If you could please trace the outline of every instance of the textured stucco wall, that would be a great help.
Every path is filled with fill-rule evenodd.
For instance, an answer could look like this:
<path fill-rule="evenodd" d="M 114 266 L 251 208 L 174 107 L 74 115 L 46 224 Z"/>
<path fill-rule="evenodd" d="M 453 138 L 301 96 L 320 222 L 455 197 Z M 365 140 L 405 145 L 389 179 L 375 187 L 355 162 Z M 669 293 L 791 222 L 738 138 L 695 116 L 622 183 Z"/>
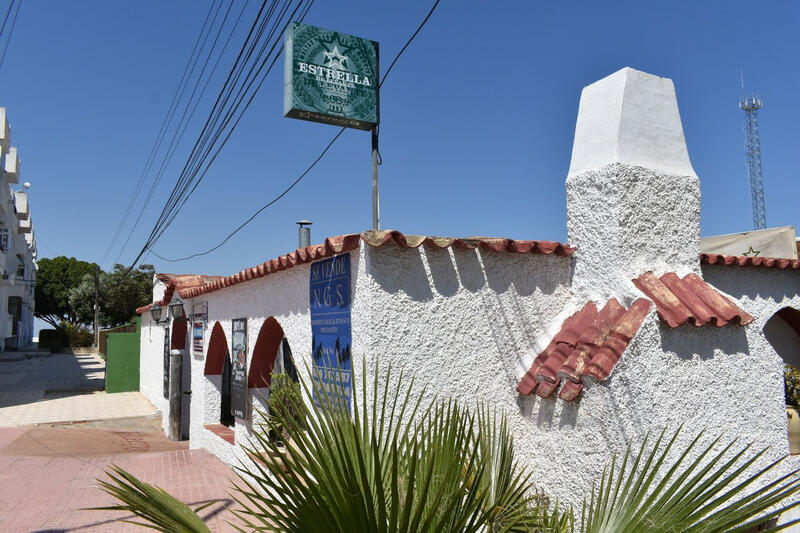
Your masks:
<path fill-rule="evenodd" d="M 640 443 L 646 433 L 685 424 L 684 443 L 697 431 L 707 427 L 712 434 L 725 433 L 772 447 L 770 457 L 775 458 L 787 452 L 780 359 L 765 344 L 757 326 L 741 326 L 669 329 L 653 310 L 608 380 L 586 388 L 580 403 L 568 404 L 560 400 L 518 396 L 514 385 L 534 353 L 548 342 L 564 316 L 576 311 L 583 301 L 570 299 L 569 278 L 571 260 L 563 258 L 441 250 L 404 250 L 384 247 L 367 250 L 357 298 L 361 306 L 353 321 L 363 348 L 358 353 L 369 365 L 389 363 L 415 377 L 420 387 L 427 386 L 430 394 L 456 398 L 470 404 L 479 399 L 507 413 L 520 461 L 533 472 L 534 480 L 552 496 L 577 505 L 615 452 L 623 449 L 628 438 Z M 758 311 L 744 299 L 741 305 L 750 312 Z"/>
<path fill-rule="evenodd" d="M 365 246 L 351 253 L 353 361 L 357 394 L 361 365 L 391 365 L 429 388 L 428 396 L 453 397 L 472 405 L 478 399 L 507 413 L 520 461 L 533 472 L 536 483 L 553 497 L 576 505 L 613 455 L 630 439 L 640 443 L 646 433 L 685 424 L 687 439 L 703 427 L 771 447 L 772 459 L 787 452 L 785 413 L 783 409 L 782 362 L 760 331 L 773 312 L 788 304 L 800 307 L 800 278 L 793 272 L 704 266 L 705 279 L 732 297 L 757 320 L 749 326 L 667 328 L 653 309 L 608 380 L 586 388 L 580 403 L 518 396 L 514 387 L 536 353 L 545 347 L 564 319 L 586 302 L 572 290 L 573 258 L 449 249 L 408 249 L 389 244 L 376 248 Z M 272 315 L 282 326 L 303 375 L 309 359 L 311 333 L 308 300 L 309 265 L 304 265 L 206 295 L 186 304 L 208 302 L 209 322 L 204 343 L 207 348 L 213 323 L 220 321 L 230 346 L 231 318 L 248 318 L 248 364 L 263 320 Z M 241 451 L 203 428 L 204 424 L 219 422 L 220 378 L 203 376 L 205 356 L 192 358 L 193 401 L 190 446 L 204 448 L 233 465 L 244 458 Z M 160 399 L 161 337 L 154 333 L 151 345 L 155 404 Z M 239 444 L 251 436 L 248 425 L 237 419 L 236 439 Z M 143 324 L 143 353 L 149 324 L 147 315 Z"/>
<path fill-rule="evenodd" d="M 599 169 L 567 177 L 566 184 L 568 211 L 568 239 L 570 244 L 577 247 L 574 286 L 576 295 L 583 298 L 638 297 L 638 293 L 630 280 L 647 271 L 653 271 L 657 274 L 673 271 L 683 275 L 693 271 L 699 273 L 699 237 L 700 191 L 697 175 L 677 176 L 656 174 L 646 168 L 614 163 Z"/>

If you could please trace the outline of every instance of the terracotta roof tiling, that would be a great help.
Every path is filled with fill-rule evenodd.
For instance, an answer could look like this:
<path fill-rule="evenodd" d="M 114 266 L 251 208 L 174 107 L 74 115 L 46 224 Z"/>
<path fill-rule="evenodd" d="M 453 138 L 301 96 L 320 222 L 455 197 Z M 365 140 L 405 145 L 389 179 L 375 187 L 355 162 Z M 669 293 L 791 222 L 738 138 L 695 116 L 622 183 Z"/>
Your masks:
<path fill-rule="evenodd" d="M 534 393 L 543 398 L 550 398 L 560 386 L 559 398 L 568 402 L 578 400 L 586 381 L 602 381 L 608 377 L 627 346 L 640 327 L 650 310 L 652 304 L 645 299 L 636 300 L 627 310 L 617 299 L 610 299 L 599 312 L 594 302 L 588 302 L 577 312 L 564 321 L 560 330 L 553 338 L 547 348 L 537 355 L 530 368 L 517 386 L 517 391 L 525 396 Z"/>
<path fill-rule="evenodd" d="M 721 327 L 729 323 L 748 324 L 753 321 L 753 317 L 740 308 L 732 301 L 720 293 L 696 274 L 691 273 L 682 278 L 671 272 L 658 277 L 650 271 L 633 280 L 635 286 L 655 302 L 660 317 L 672 328 L 688 323 L 699 327 L 709 324 Z"/>
<path fill-rule="evenodd" d="M 516 240 L 510 239 L 481 237 L 453 238 L 430 236 L 407 235 L 398 231 L 386 230 L 372 230 L 359 234 L 349 234 L 327 238 L 324 243 L 305 247 L 244 270 L 231 276 L 224 277 L 198 276 L 204 279 L 202 283 L 178 284 L 168 281 L 168 290 L 178 290 L 178 294 L 183 298 L 191 298 L 258 278 L 302 264 L 326 258 L 357 249 L 362 241 L 373 247 L 379 247 L 391 243 L 404 248 L 416 248 L 422 245 L 434 248 L 478 249 L 495 252 L 524 253 L 563 256 L 571 256 L 576 250 L 568 245 L 552 241 Z M 170 301 L 173 293 L 169 292 L 159 305 L 164 305 Z M 137 309 L 137 314 L 151 309 L 149 305 Z M 173 279 L 192 276 L 165 275 Z"/>
<path fill-rule="evenodd" d="M 766 268 L 773 268 L 785 270 L 800 270 L 800 260 L 789 259 L 785 258 L 777 258 L 740 256 L 701 253 L 701 263 L 712 265 L 735 266 L 750 266 Z"/>
<path fill-rule="evenodd" d="M 161 300 L 158 302 L 160 306 L 167 306 L 172 299 L 175 290 L 178 290 L 180 295 L 185 290 L 210 284 L 222 278 L 221 276 L 213 276 L 190 274 L 176 274 L 160 273 L 155 276 L 166 284 L 165 293 Z M 152 304 L 149 304 L 135 309 L 138 314 L 151 310 Z"/>

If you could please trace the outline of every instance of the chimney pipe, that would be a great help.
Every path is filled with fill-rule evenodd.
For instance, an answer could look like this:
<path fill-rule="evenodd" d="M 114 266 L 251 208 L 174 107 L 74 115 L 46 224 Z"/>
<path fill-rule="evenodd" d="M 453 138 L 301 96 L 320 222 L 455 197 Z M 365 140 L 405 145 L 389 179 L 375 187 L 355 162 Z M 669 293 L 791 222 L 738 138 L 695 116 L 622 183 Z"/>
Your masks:
<path fill-rule="evenodd" d="M 310 238 L 310 234 L 311 230 L 308 226 L 312 225 L 312 222 L 304 219 L 300 221 L 296 222 L 299 227 L 299 248 L 304 248 L 311 245 Z"/>

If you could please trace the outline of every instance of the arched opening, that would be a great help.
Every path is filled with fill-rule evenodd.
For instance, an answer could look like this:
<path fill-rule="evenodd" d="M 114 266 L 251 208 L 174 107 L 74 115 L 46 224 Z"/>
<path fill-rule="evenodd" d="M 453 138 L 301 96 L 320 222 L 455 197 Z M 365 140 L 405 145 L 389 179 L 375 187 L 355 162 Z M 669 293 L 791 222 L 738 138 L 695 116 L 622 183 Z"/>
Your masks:
<path fill-rule="evenodd" d="M 263 323 L 258 335 L 254 349 L 248 375 L 248 388 L 252 388 L 269 387 L 279 350 L 284 337 L 284 333 L 279 323 L 272 317 L 268 317 Z"/>
<path fill-rule="evenodd" d="M 218 375 L 223 373 L 224 360 L 227 355 L 228 350 L 227 345 L 227 341 L 224 332 L 220 323 L 216 322 L 213 326 L 208 348 L 204 371 L 204 375 Z"/>
<path fill-rule="evenodd" d="M 204 370 L 204 374 L 210 379 L 213 385 L 219 384 L 219 398 L 218 403 L 219 415 L 219 423 L 229 427 L 235 425 L 235 419 L 231 412 L 231 371 L 232 367 L 229 352 L 227 339 L 220 323 L 216 322 L 212 329 Z"/>
<path fill-rule="evenodd" d="M 789 307 L 785 307 L 776 312 L 767 322 L 763 329 L 764 335 L 773 348 L 783 360 L 785 364 L 784 377 L 784 388 L 788 415 L 790 454 L 800 454 L 800 412 L 800 310 Z"/>
<path fill-rule="evenodd" d="M 764 326 L 763 331 L 765 336 L 775 350 L 781 357 L 785 363 L 794 367 L 800 368 L 800 310 L 789 307 L 785 307 L 780 310 L 771 317 Z"/>
<path fill-rule="evenodd" d="M 279 384 L 272 378 L 276 374 L 284 373 L 290 378 L 280 382 L 279 386 L 283 387 L 292 383 L 300 391 L 297 374 L 288 341 L 285 337 L 283 329 L 274 317 L 268 317 L 261 326 L 255 344 L 248 374 L 248 387 L 251 391 L 250 399 L 254 402 L 252 424 L 263 424 L 263 414 L 268 413 L 275 407 L 272 402 L 277 401 L 282 404 L 286 397 L 287 391 L 283 389 L 280 395 L 275 387 Z M 272 440 L 280 437 L 271 429 L 269 433 Z"/>

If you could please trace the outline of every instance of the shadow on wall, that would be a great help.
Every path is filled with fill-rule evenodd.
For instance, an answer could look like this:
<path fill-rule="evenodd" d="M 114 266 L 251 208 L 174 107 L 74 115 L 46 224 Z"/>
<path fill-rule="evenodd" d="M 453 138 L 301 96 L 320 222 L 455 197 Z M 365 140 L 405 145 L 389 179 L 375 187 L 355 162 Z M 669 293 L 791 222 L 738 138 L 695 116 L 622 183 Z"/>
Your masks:
<path fill-rule="evenodd" d="M 782 270 L 753 267 L 703 265 L 702 269 L 703 277 L 716 288 L 736 298 L 746 297 L 752 299 L 759 298 L 772 301 L 776 303 L 800 293 L 800 278 L 796 270 Z"/>
<path fill-rule="evenodd" d="M 732 354 L 741 353 L 750 354 L 750 349 L 744 327 L 737 324 L 731 324 L 721 327 L 712 326 L 696 327 L 689 324 L 685 324 L 676 328 L 672 328 L 661 322 L 658 327 L 664 352 L 671 352 L 684 359 L 693 359 L 696 355 L 703 359 L 710 359 L 717 354 Z"/>
<path fill-rule="evenodd" d="M 402 291 L 415 301 L 427 301 L 434 298 L 434 292 L 445 297 L 452 297 L 462 288 L 470 292 L 477 293 L 487 286 L 497 293 L 503 293 L 513 287 L 520 296 L 531 296 L 537 289 L 544 294 L 552 294 L 558 287 L 571 284 L 571 261 L 567 258 L 503 252 L 481 252 L 476 249 L 469 250 L 424 248 L 414 249 L 389 249 L 384 247 L 378 250 L 372 250 L 370 256 L 370 274 L 383 290 L 392 294 Z M 421 255 L 424 254 L 430 273 L 430 281 Z"/>

